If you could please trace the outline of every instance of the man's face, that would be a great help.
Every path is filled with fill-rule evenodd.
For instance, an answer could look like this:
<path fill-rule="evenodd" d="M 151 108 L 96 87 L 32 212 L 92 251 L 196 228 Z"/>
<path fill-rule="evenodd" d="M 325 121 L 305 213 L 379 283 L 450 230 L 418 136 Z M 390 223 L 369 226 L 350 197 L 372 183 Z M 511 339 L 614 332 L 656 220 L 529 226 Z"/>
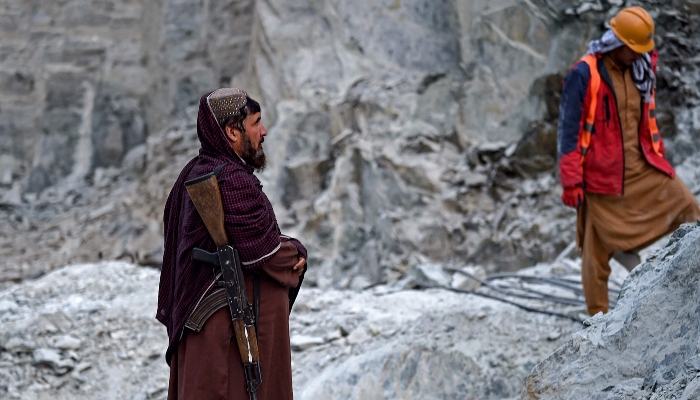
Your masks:
<path fill-rule="evenodd" d="M 261 112 L 249 115 L 244 121 L 245 132 L 241 134 L 241 142 L 239 154 L 244 161 L 258 170 L 264 169 L 266 163 L 266 159 L 263 147 L 264 138 L 268 133 L 261 121 Z"/>
<path fill-rule="evenodd" d="M 628 46 L 624 45 L 612 51 L 613 58 L 617 63 L 626 67 L 630 67 L 636 61 L 642 58 L 642 54 L 636 52 L 630 48 Z"/>

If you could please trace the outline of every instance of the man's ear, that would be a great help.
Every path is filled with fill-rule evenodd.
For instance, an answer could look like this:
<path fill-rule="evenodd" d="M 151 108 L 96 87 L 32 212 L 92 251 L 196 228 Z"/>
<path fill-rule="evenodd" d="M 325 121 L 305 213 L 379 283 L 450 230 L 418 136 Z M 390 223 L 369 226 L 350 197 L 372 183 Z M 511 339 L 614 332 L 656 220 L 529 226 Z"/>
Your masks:
<path fill-rule="evenodd" d="M 224 128 L 224 132 L 230 142 L 233 143 L 237 142 L 240 137 L 240 133 L 237 129 L 233 128 L 230 124 Z"/>

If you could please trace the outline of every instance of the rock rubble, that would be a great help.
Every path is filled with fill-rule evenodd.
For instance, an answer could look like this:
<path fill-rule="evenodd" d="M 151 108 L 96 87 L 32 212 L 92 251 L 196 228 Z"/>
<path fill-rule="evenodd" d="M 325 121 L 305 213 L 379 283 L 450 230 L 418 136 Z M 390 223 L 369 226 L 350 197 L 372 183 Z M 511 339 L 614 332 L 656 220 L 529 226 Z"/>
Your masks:
<path fill-rule="evenodd" d="M 623 284 L 616 308 L 606 315 L 600 314 L 587 321 L 587 328 L 577 333 L 564 345 L 535 367 L 524 388 L 522 399 L 560 399 L 564 398 L 589 399 L 689 399 L 698 394 L 700 367 L 700 348 L 697 343 L 700 332 L 697 296 L 700 262 L 700 223 L 684 225 L 675 232 L 666 247 L 656 252 L 632 272 Z"/>
<path fill-rule="evenodd" d="M 4 305 L 0 318 L 3 327 L 0 336 L 0 397 L 11 399 L 157 399 L 166 397 L 168 375 L 163 356 L 167 337 L 164 330 L 153 316 L 157 293 L 158 271 L 148 268 L 139 268 L 126 263 L 109 263 L 76 265 L 55 271 L 35 281 L 11 286 L 0 292 L 0 301 Z"/>
<path fill-rule="evenodd" d="M 361 399 L 379 387 L 384 398 L 514 398 L 532 367 L 564 342 L 581 325 L 572 321 L 541 314 L 532 314 L 491 299 L 439 289 L 420 290 L 381 285 L 361 291 L 306 288 L 301 291 L 290 321 L 295 397 L 302 399 L 348 398 Z M 157 270 L 122 262 L 70 265 L 38 279 L 11 285 L 0 292 L 0 399 L 165 399 L 167 390 L 168 369 L 163 356 L 168 343 L 165 330 L 154 318 L 159 274 Z"/>
<path fill-rule="evenodd" d="M 304 287 L 298 299 L 290 321 L 295 396 L 300 399 L 435 398 L 498 399 L 530 398 L 653 399 L 693 399 L 700 390 L 700 355 L 694 302 L 700 226 L 684 225 L 670 240 L 670 245 L 651 253 L 647 261 L 628 276 L 625 269 L 613 262 L 612 286 L 623 281 L 617 306 L 611 313 L 590 318 L 584 324 L 550 314 L 580 316 L 585 310 L 583 304 L 560 304 L 498 293 L 498 297 L 541 311 L 536 313 L 485 296 L 490 288 L 472 286 L 472 294 L 436 286 L 437 265 L 423 264 L 428 273 L 410 275 L 407 279 L 362 290 L 341 290 Z M 163 358 L 167 342 L 164 328 L 154 319 L 159 271 L 122 262 L 71 265 L 33 280 L 7 286 L 0 294 L 0 397 L 22 399 L 165 399 L 169 372 Z M 556 263 L 538 265 L 516 274 L 485 275 L 475 266 L 463 268 L 480 281 L 514 294 L 519 290 L 581 300 L 568 289 L 543 284 L 543 277 L 575 286 L 580 261 L 563 254 Z M 452 285 L 458 272 L 445 266 L 441 273 L 450 277 L 439 282 Z"/>

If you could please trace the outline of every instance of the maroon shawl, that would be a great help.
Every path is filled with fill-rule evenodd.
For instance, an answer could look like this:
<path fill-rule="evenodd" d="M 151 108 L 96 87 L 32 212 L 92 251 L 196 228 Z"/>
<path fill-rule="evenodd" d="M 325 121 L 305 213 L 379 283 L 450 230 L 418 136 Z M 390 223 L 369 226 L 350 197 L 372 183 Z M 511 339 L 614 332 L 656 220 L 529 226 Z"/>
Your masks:
<path fill-rule="evenodd" d="M 197 131 L 201 146 L 199 154 L 184 167 L 170 193 L 165 207 L 164 218 L 165 245 L 159 291 L 157 319 L 166 326 L 169 337 L 169 345 L 165 359 L 170 364 L 170 356 L 176 349 L 187 319 L 199 301 L 214 282 L 213 269 L 191 261 L 191 251 L 195 246 L 213 252 L 217 249 L 184 187 L 184 182 L 211 172 L 219 165 L 226 164 L 219 174 L 218 180 L 221 191 L 225 218 L 225 226 L 230 242 L 239 252 L 243 266 L 248 270 L 258 270 L 280 247 L 280 233 L 272 207 L 259 181 L 253 174 L 253 168 L 247 165 L 236 155 L 214 117 L 207 102 L 207 94 L 201 98 L 197 123 Z"/>

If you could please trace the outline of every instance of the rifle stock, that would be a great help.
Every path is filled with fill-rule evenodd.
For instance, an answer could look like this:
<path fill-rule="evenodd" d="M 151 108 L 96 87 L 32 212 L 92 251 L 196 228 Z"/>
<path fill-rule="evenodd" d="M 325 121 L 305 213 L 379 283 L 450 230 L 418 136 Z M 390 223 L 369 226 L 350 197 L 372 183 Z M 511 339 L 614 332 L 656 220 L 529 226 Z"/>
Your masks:
<path fill-rule="evenodd" d="M 221 196 L 217 178 L 214 172 L 201 177 L 185 182 L 185 186 L 198 212 L 217 247 L 228 245 L 228 240 L 224 225 L 224 214 Z"/>

